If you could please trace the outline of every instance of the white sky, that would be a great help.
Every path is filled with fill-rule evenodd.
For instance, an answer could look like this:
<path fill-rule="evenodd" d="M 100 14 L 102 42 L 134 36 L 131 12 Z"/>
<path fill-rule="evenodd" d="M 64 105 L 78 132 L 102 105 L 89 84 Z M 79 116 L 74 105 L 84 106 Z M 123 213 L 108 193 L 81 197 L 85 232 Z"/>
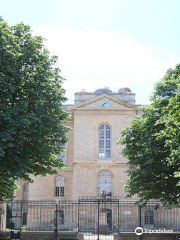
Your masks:
<path fill-rule="evenodd" d="M 167 69 L 176 65 L 180 59 L 177 55 L 173 54 L 164 60 L 158 56 L 152 48 L 145 46 L 133 40 L 127 32 L 121 32 L 111 33 L 107 31 L 102 31 L 91 28 L 84 28 L 80 30 L 64 27 L 47 27 L 34 27 L 34 34 L 41 35 L 47 39 L 46 44 L 51 53 L 59 57 L 58 65 L 62 70 L 62 74 L 67 80 L 64 85 L 66 90 L 66 94 L 69 98 L 68 102 L 73 104 L 74 97 L 74 93 L 84 89 L 87 91 L 92 91 L 105 86 L 109 87 L 111 90 L 116 91 L 121 87 L 130 87 L 136 93 L 137 103 L 148 103 L 148 99 L 147 94 L 151 94 L 155 82 L 162 78 Z"/>
<path fill-rule="evenodd" d="M 14 1 L 10 0 L 0 0 L 1 15 L 11 26 L 20 22 L 30 25 L 35 34 L 47 38 L 46 45 L 52 55 L 57 55 L 59 59 L 58 66 L 62 71 L 62 75 L 67 79 L 64 85 L 69 103 L 73 103 L 74 97 L 74 93 L 83 89 L 87 91 L 94 91 L 98 88 L 106 86 L 115 91 L 122 87 L 130 87 L 132 92 L 136 93 L 137 104 L 147 104 L 155 83 L 163 77 L 168 68 L 173 67 L 180 62 L 180 33 L 179 29 L 180 17 L 179 11 L 180 7 L 180 0 L 33 0 L 29 1 L 19 0 Z"/>

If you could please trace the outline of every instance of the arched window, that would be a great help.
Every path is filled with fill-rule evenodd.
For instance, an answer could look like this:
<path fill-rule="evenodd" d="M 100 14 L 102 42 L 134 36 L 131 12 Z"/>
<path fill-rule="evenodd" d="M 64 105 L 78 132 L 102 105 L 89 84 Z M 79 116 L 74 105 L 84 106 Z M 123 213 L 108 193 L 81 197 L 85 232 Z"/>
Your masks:
<path fill-rule="evenodd" d="M 103 171 L 99 173 L 98 180 L 98 192 L 99 194 L 103 194 L 111 196 L 112 194 L 112 176 L 110 172 L 106 171 Z"/>
<path fill-rule="evenodd" d="M 58 176 L 55 181 L 55 196 L 59 197 L 63 197 L 64 195 L 64 185 L 65 187 L 64 178 L 62 176 Z"/>
<path fill-rule="evenodd" d="M 99 130 L 99 144 L 98 142 L 99 146 L 99 158 L 110 158 L 111 156 L 111 129 L 109 125 L 107 124 L 101 124 L 99 127 L 98 132 Z"/>
<path fill-rule="evenodd" d="M 147 210 L 146 212 L 145 210 L 144 221 L 146 225 L 153 225 L 154 223 L 154 211 L 152 210 Z"/>
<path fill-rule="evenodd" d="M 29 183 L 25 183 L 27 184 L 24 184 L 23 189 L 23 200 L 28 200 L 29 198 Z"/>

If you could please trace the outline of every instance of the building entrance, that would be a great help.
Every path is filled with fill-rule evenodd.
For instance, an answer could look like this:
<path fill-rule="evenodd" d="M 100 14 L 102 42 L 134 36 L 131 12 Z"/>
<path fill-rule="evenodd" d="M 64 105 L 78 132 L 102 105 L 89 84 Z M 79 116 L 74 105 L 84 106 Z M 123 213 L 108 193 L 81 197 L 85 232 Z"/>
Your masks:
<path fill-rule="evenodd" d="M 114 232 L 118 232 L 119 228 L 119 200 L 117 199 L 108 198 L 106 199 L 100 198 L 98 199 L 83 199 L 79 200 L 79 222 L 79 226 L 78 228 L 79 232 L 95 232 L 101 234 L 108 234 Z"/>

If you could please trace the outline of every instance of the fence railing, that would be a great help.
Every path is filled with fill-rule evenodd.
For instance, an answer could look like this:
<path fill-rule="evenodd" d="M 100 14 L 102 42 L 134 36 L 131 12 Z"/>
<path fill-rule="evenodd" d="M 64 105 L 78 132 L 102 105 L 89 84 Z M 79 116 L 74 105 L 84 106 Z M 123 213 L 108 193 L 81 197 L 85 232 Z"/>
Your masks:
<path fill-rule="evenodd" d="M 134 232 L 137 227 L 141 227 L 147 230 L 155 230 L 159 229 L 172 231 L 175 232 L 180 232 L 180 208 L 174 207 L 170 209 L 165 209 L 160 203 L 158 208 L 156 210 L 157 202 L 150 202 L 145 206 L 141 207 L 136 205 L 134 201 L 122 201 L 117 198 L 86 198 L 82 197 L 77 201 L 22 201 L 11 201 L 7 202 L 7 222 L 12 229 L 20 229 L 23 231 L 54 231 L 55 227 L 59 231 L 103 233 L 114 232 Z"/>

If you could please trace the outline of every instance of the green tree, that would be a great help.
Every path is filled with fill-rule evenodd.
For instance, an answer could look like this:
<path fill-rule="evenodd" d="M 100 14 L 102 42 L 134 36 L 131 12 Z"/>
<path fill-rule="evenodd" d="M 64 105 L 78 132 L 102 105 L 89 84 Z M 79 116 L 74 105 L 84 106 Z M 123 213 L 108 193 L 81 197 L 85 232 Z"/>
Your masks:
<path fill-rule="evenodd" d="M 0 19 L 0 200 L 8 198 L 12 195 L 13 190 L 15 186 L 13 182 L 17 179 L 23 179 L 30 181 L 30 174 L 40 175 L 53 174 L 55 167 L 59 168 L 63 166 L 62 162 L 56 158 L 56 154 L 59 154 L 62 150 L 61 145 L 67 141 L 66 133 L 68 129 L 63 125 L 68 116 L 66 112 L 62 111 L 62 104 L 66 99 L 64 95 L 65 91 L 62 87 L 63 79 L 60 74 L 60 70 L 55 66 L 58 57 L 51 57 L 48 51 L 43 44 L 43 39 L 39 36 L 32 36 L 30 27 L 22 23 L 14 26 L 10 26 L 2 19 Z"/>
<path fill-rule="evenodd" d="M 125 188 L 129 197 L 137 194 L 141 202 L 145 202 L 150 199 L 156 199 L 162 202 L 166 206 L 178 205 L 180 202 L 180 65 L 177 65 L 175 69 L 169 69 L 162 80 L 156 84 L 155 90 L 151 99 L 152 103 L 148 106 L 142 108 L 142 113 L 135 118 L 128 127 L 123 130 L 121 134 L 120 143 L 126 145 L 122 152 L 122 153 L 129 161 L 129 169 L 128 171 L 129 179 L 126 184 Z"/>

